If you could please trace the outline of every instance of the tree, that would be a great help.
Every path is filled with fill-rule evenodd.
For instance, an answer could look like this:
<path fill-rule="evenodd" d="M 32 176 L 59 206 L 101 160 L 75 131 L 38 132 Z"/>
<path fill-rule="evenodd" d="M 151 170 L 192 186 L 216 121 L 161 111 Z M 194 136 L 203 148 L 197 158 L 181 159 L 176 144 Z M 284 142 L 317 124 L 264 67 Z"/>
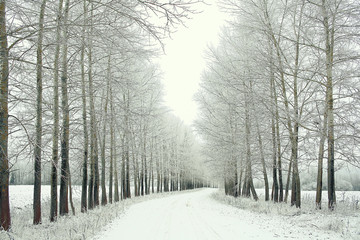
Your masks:
<path fill-rule="evenodd" d="M 51 187 L 50 220 L 53 222 L 57 216 L 58 210 L 57 186 L 58 178 L 57 170 L 58 168 L 58 160 L 59 128 L 59 70 L 60 48 L 61 26 L 61 21 L 60 21 L 62 13 L 63 4 L 63 0 L 60 0 L 58 7 L 56 25 L 56 47 L 54 57 L 54 85 L 53 90 L 54 100 L 53 98 L 54 104 L 54 108 L 53 112 L 54 118 L 53 143 L 52 150 L 51 173 Z"/>
<path fill-rule="evenodd" d="M 34 195 L 33 202 L 34 214 L 33 223 L 37 224 L 41 223 L 41 157 L 42 145 L 41 141 L 42 135 L 42 94 L 43 90 L 42 85 L 42 60 L 43 42 L 44 20 L 44 14 L 47 0 L 43 0 L 40 9 L 39 20 L 39 24 L 37 48 L 37 61 L 36 65 L 37 75 L 37 97 L 36 131 L 36 143 L 34 149 L 35 156 L 34 177 Z"/>
<path fill-rule="evenodd" d="M 0 174 L 0 219 L 1 228 L 7 231 L 11 227 L 11 222 L 9 200 L 9 176 L 8 153 L 8 81 L 9 77 L 8 48 L 7 38 L 6 21 L 6 0 L 0 0 L 0 54 L 1 72 L 0 99 Z"/>
<path fill-rule="evenodd" d="M 65 3 L 64 13 L 63 28 L 63 36 L 62 43 L 63 41 L 62 56 L 62 62 L 61 83 L 62 103 L 61 101 L 62 111 L 62 128 L 61 151 L 61 164 L 60 199 L 60 215 L 65 215 L 69 213 L 68 204 L 68 199 L 69 177 L 70 173 L 69 172 L 69 112 L 68 93 L 67 84 L 68 78 L 67 67 L 68 69 L 67 62 L 68 58 L 67 57 L 68 46 L 67 42 L 68 34 L 68 21 L 70 0 L 66 0 Z"/>
<path fill-rule="evenodd" d="M 82 172 L 83 176 L 82 181 L 81 204 L 81 212 L 87 212 L 87 193 L 88 171 L 88 151 L 89 139 L 87 125 L 87 110 L 86 85 L 85 80 L 86 76 L 85 69 L 85 41 L 86 37 L 87 15 L 87 1 L 85 0 L 83 1 L 84 21 L 84 25 L 82 29 L 82 37 L 81 54 L 80 58 L 81 72 L 81 79 L 82 101 L 82 107 L 83 129 L 84 140 L 83 161 L 83 168 Z"/>

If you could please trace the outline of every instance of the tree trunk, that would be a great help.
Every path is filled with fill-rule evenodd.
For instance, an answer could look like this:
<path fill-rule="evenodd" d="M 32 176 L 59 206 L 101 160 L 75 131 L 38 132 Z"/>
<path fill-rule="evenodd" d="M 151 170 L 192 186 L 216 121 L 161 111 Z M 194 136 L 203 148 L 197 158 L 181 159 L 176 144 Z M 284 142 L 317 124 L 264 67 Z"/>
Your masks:
<path fill-rule="evenodd" d="M 334 155 L 334 127 L 333 98 L 333 82 L 332 78 L 333 60 L 334 49 L 335 21 L 335 16 L 333 16 L 332 22 L 330 27 L 329 20 L 329 16 L 326 4 L 327 0 L 322 0 L 322 5 L 321 5 L 323 16 L 323 22 L 325 33 L 325 42 L 326 64 L 326 95 L 327 117 L 327 121 L 328 129 L 327 127 L 328 139 L 328 201 L 328 208 L 332 210 L 335 208 L 336 201 L 335 188 L 335 178 Z"/>
<path fill-rule="evenodd" d="M 107 204 L 106 183 L 106 170 L 105 157 L 106 137 L 106 136 L 107 114 L 109 94 L 110 83 L 111 73 L 111 56 L 109 53 L 108 60 L 107 79 L 106 90 L 106 94 L 104 107 L 103 124 L 103 133 L 102 131 L 103 137 L 102 141 L 101 156 L 101 168 L 102 166 L 101 173 L 101 182 L 102 194 L 101 205 L 104 205 L 103 206 Z"/>
<path fill-rule="evenodd" d="M 245 135 L 246 155 L 246 168 L 244 185 L 242 193 L 243 191 L 243 196 L 250 197 L 250 192 L 251 192 L 255 200 L 258 200 L 258 198 L 255 190 L 253 185 L 252 174 L 251 158 L 250 137 L 250 130 L 251 126 L 250 121 L 249 102 L 250 100 L 248 94 L 249 93 L 245 93 Z M 244 83 L 245 89 L 246 87 Z"/>
<path fill-rule="evenodd" d="M 264 153 L 263 147 L 262 140 L 259 128 L 259 125 L 257 119 L 255 120 L 256 124 L 258 136 L 258 139 L 260 154 L 261 161 L 263 172 L 264 181 L 265 185 L 265 201 L 269 201 L 269 185 L 267 173 L 266 168 Z"/>
<path fill-rule="evenodd" d="M 67 167 L 68 171 L 68 180 L 69 198 L 71 207 L 73 215 L 75 216 L 75 208 L 73 203 L 72 190 L 72 186 L 71 177 L 70 168 L 69 166 Z M 68 163 L 69 165 L 69 162 Z"/>
<path fill-rule="evenodd" d="M 318 168 L 317 179 L 316 198 L 316 207 L 317 209 L 321 209 L 322 193 L 322 185 L 323 171 L 323 167 L 324 147 L 326 138 L 327 126 L 327 107 L 325 104 L 324 116 L 322 128 L 320 134 L 321 134 L 320 139 L 319 147 L 318 160 Z"/>
<path fill-rule="evenodd" d="M 114 117 L 113 100 L 112 91 L 110 86 L 109 90 L 110 98 L 110 159 L 109 180 L 109 202 L 112 203 L 113 201 L 113 183 L 114 175 L 113 177 L 114 171 L 114 164 L 115 166 L 115 187 L 114 191 L 115 199 L 116 202 L 119 201 L 118 182 L 117 176 L 117 172 L 116 159 L 114 163 L 114 154 L 115 146 L 114 148 L 115 143 L 114 128 Z"/>
<path fill-rule="evenodd" d="M 122 193 L 121 197 L 122 199 L 126 199 L 127 195 L 126 186 L 126 160 L 125 151 L 126 153 L 125 146 L 125 134 L 122 139 L 122 154 L 121 171 L 121 193 Z"/>
<path fill-rule="evenodd" d="M 113 105 L 112 100 L 113 102 L 111 88 L 109 89 L 110 93 L 110 160 L 109 179 L 109 203 L 112 203 L 113 201 L 113 183 L 114 175 L 113 177 L 114 169 L 114 142 L 115 144 L 114 136 L 114 132 L 113 109 Z M 116 192 L 118 195 L 119 198 L 119 191 L 117 183 L 117 176 L 116 177 L 115 175 L 116 180 L 115 185 L 115 199 L 116 197 Z M 115 174 L 117 175 L 116 168 L 116 160 L 115 163 Z M 120 200 L 118 198 L 116 202 Z"/>
<path fill-rule="evenodd" d="M 292 141 L 295 141 L 292 145 L 292 155 L 294 155 L 294 161 L 293 165 L 294 169 L 294 176 L 296 192 L 296 207 L 300 208 L 301 199 L 300 179 L 298 167 L 298 144 L 299 124 L 300 116 L 299 118 L 298 95 L 298 83 L 297 85 L 298 79 L 299 66 L 300 46 L 300 36 L 302 21 L 302 17 L 305 3 L 304 0 L 302 5 L 299 18 L 297 22 L 298 26 L 297 27 L 297 33 L 295 27 L 296 43 L 295 47 L 296 49 L 295 53 L 294 74 L 293 92 L 294 98 L 294 114 L 295 118 L 294 129 L 294 133 Z"/>
<path fill-rule="evenodd" d="M 287 179 L 285 189 L 285 198 L 284 200 L 286 203 L 289 195 L 290 179 L 292 175 L 293 170 L 292 172 L 293 167 L 292 165 L 292 161 L 289 162 L 288 170 Z"/>
<path fill-rule="evenodd" d="M 114 118 L 115 120 L 114 100 L 112 92 L 112 88 L 110 88 L 110 108 L 111 112 L 110 125 L 111 144 L 110 148 L 111 148 L 110 156 L 111 160 L 110 173 L 110 181 L 108 185 L 113 185 L 113 171 L 114 173 L 114 179 L 115 183 L 114 190 L 114 199 L 116 203 L 120 200 L 119 187 L 118 175 L 117 160 L 116 148 L 115 131 L 115 123 Z M 113 198 L 109 196 L 109 197 L 110 202 Z M 110 186 L 109 187 L 109 192 L 111 192 L 111 190 Z"/>
<path fill-rule="evenodd" d="M 56 219 L 58 212 L 58 200 L 57 195 L 58 176 L 57 172 L 59 157 L 58 159 L 58 154 L 59 148 L 58 150 L 59 138 L 59 69 L 60 49 L 61 27 L 61 19 L 63 4 L 63 0 L 60 0 L 59 3 L 57 15 L 56 42 L 56 46 L 54 60 L 54 113 L 53 111 L 54 117 L 53 141 L 52 154 L 52 159 L 51 182 L 51 192 L 50 215 L 50 220 L 52 223 Z"/>
<path fill-rule="evenodd" d="M 144 147 L 143 151 L 144 161 L 144 182 L 145 186 L 144 187 L 146 196 L 147 195 L 149 194 L 148 187 L 148 169 L 147 165 L 146 150 L 146 138 L 144 135 Z"/>
<path fill-rule="evenodd" d="M 95 111 L 94 90 L 93 86 L 92 65 L 92 46 L 93 24 L 92 20 L 93 18 L 93 4 L 91 3 L 90 29 L 90 32 L 88 36 L 88 60 L 89 64 L 88 68 L 89 88 L 90 112 L 90 134 L 91 138 L 90 141 L 91 161 L 91 165 L 90 163 L 91 170 L 89 186 L 89 209 L 99 205 L 99 180 L 98 157 L 98 148 L 97 131 Z"/>
<path fill-rule="evenodd" d="M 114 132 L 115 127 L 115 123 L 114 119 L 115 117 L 115 113 L 113 103 L 114 99 L 113 97 L 112 90 L 110 87 L 110 99 L 111 119 L 110 127 L 111 143 L 111 156 L 110 177 L 110 181 L 108 185 L 113 185 L 112 181 L 113 179 L 112 172 L 113 174 L 113 165 L 114 167 L 114 182 L 115 180 L 114 199 L 116 203 L 120 200 L 119 189 L 117 162 L 116 146 L 115 141 L 115 130 Z M 109 196 L 109 197 L 110 202 L 113 198 Z M 111 190 L 110 186 L 109 187 L 109 191 L 111 192 Z"/>
<path fill-rule="evenodd" d="M 81 212 L 87 212 L 87 187 L 88 175 L 87 171 L 88 157 L 88 147 L 89 143 L 87 125 L 87 107 L 86 98 L 85 67 L 85 39 L 86 35 L 87 17 L 87 5 L 86 0 L 83 1 L 84 17 L 84 25 L 82 29 L 82 36 L 81 57 L 80 61 L 81 69 L 82 95 L 82 102 L 83 106 L 82 109 L 83 129 L 84 141 L 83 160 L 82 175 L 83 173 L 82 180 L 81 205 Z"/>
<path fill-rule="evenodd" d="M 41 151 L 42 145 L 41 141 L 42 135 L 42 94 L 43 90 L 42 83 L 42 47 L 43 43 L 44 21 L 44 15 L 46 4 L 46 0 L 43 0 L 41 4 L 40 10 L 39 21 L 38 40 L 37 45 L 37 62 L 36 66 L 37 74 L 37 100 L 36 104 L 37 108 L 36 115 L 36 143 L 34 147 L 35 158 L 34 165 L 34 185 L 33 208 L 34 212 L 33 219 L 33 224 L 37 224 L 41 223 Z"/>
<path fill-rule="evenodd" d="M 67 22 L 69 13 L 70 0 L 66 0 L 65 4 L 63 25 L 64 27 L 63 36 L 62 73 L 61 78 L 62 100 L 62 107 L 63 119 L 62 128 L 63 134 L 61 142 L 61 171 L 60 194 L 60 215 L 64 215 L 68 214 L 68 181 L 69 173 L 68 169 L 69 153 L 69 110 L 68 97 L 67 82 L 68 78 L 67 73 L 67 55 L 68 47 L 67 43 L 68 35 L 68 26 Z"/>
<path fill-rule="evenodd" d="M 124 145 L 125 151 L 125 163 L 126 161 L 125 169 L 126 173 L 125 174 L 125 180 L 126 194 L 126 198 L 131 198 L 130 178 L 130 158 L 129 151 L 130 145 L 129 147 L 130 142 L 130 138 L 129 134 L 130 128 L 129 130 L 130 125 L 129 120 L 130 108 L 129 110 L 130 98 L 129 90 L 127 94 L 128 95 L 128 99 L 126 99 L 126 95 L 124 93 L 123 95 L 124 103 L 126 107 L 125 118 L 125 142 L 124 140 L 125 146 Z M 135 174 L 134 173 L 134 178 L 136 178 Z"/>
<path fill-rule="evenodd" d="M 277 102 L 275 88 L 274 66 L 273 65 L 273 48 L 271 45 L 270 48 L 270 97 L 273 102 L 271 105 L 272 119 L 271 117 L 272 139 L 272 151 L 273 167 L 273 184 L 272 199 L 275 203 L 279 201 L 279 190 L 277 174 L 278 169 L 277 158 L 277 144 L 276 131 L 276 127 L 275 123 L 277 120 L 278 115 L 277 106 Z M 281 173 L 281 169 L 279 169 L 279 173 Z M 274 112 L 274 108 L 275 110 L 277 112 Z"/>
<path fill-rule="evenodd" d="M 1 82 L 0 89 L 0 154 L 0 220 L 1 228 L 6 231 L 10 229 L 11 223 L 9 200 L 9 177 L 8 154 L 8 81 L 9 77 L 8 50 L 7 36 L 6 25 L 6 1 L 2 0 L 0 3 L 0 61 L 1 67 L 0 78 Z"/>
<path fill-rule="evenodd" d="M 278 105 L 277 96 L 275 88 L 275 84 L 273 84 L 274 90 L 273 89 L 274 94 L 275 104 L 275 121 L 276 133 L 277 153 L 277 168 L 278 172 L 279 186 L 278 201 L 281 202 L 284 200 L 283 195 L 283 185 L 282 168 L 281 149 L 280 129 L 279 122 L 280 122 L 280 118 L 278 109 Z"/>

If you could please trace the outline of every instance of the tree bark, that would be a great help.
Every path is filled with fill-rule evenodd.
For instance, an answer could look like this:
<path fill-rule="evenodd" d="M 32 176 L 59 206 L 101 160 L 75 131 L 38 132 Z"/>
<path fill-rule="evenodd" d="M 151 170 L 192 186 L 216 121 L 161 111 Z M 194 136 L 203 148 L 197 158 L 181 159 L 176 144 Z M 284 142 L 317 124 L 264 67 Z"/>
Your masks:
<path fill-rule="evenodd" d="M 328 129 L 327 127 L 328 139 L 328 189 L 328 208 L 332 210 L 334 209 L 336 204 L 335 185 L 334 146 L 334 127 L 333 98 L 333 78 L 332 74 L 333 64 L 334 44 L 335 26 L 335 17 L 334 15 L 330 26 L 329 21 L 329 16 L 326 4 L 328 0 L 322 0 L 321 8 L 323 16 L 323 22 L 325 34 L 325 42 L 326 64 L 326 94 L 327 116 L 327 121 Z"/>
<path fill-rule="evenodd" d="M 57 198 L 58 192 L 57 188 L 58 182 L 58 176 L 57 172 L 59 157 L 58 158 L 59 150 L 59 145 L 58 147 L 59 141 L 59 68 L 60 52 L 61 24 L 61 20 L 63 4 L 63 0 L 60 0 L 58 5 L 56 35 L 56 44 L 54 60 L 54 99 L 53 97 L 54 104 L 54 108 L 53 112 L 54 116 L 54 122 L 52 150 L 51 185 L 51 191 L 50 214 L 50 220 L 52 223 L 56 219 L 58 212 L 58 196 Z"/>
<path fill-rule="evenodd" d="M 37 97 L 36 108 L 37 106 L 36 115 L 36 143 L 34 147 L 35 158 L 34 165 L 34 185 L 33 208 L 34 212 L 33 219 L 33 224 L 41 224 L 41 167 L 42 129 L 42 96 L 43 92 L 42 75 L 42 52 L 44 25 L 44 15 L 46 4 L 46 0 L 43 0 L 40 7 L 39 22 L 38 38 L 37 47 L 37 62 L 36 66 L 37 92 Z"/>
<path fill-rule="evenodd" d="M 122 138 L 122 152 L 121 173 L 121 194 L 122 192 L 121 197 L 122 199 L 126 199 L 127 198 L 126 185 L 126 166 L 125 145 L 125 133 L 124 136 Z"/>
<path fill-rule="evenodd" d="M 327 107 L 325 102 L 325 104 L 324 117 L 321 131 L 320 132 L 321 136 L 320 137 L 319 149 L 318 158 L 318 166 L 317 179 L 316 198 L 316 206 L 317 210 L 322 208 L 321 204 L 322 198 L 322 189 L 323 181 L 322 183 L 323 173 L 323 162 L 325 142 L 327 135 L 326 136 L 327 128 Z"/>
<path fill-rule="evenodd" d="M 272 165 L 273 171 L 273 184 L 272 199 L 275 203 L 279 201 L 279 190 L 277 174 L 278 167 L 277 162 L 277 149 L 276 128 L 275 123 L 276 119 L 276 114 L 274 114 L 274 109 L 273 105 L 271 105 L 272 113 L 271 121 L 272 135 L 272 153 L 273 167 Z M 270 82 L 270 97 L 273 101 L 273 103 L 278 102 L 275 100 L 274 87 L 274 77 L 273 64 L 273 60 L 272 47 L 270 46 L 271 57 L 270 64 L 271 71 Z M 277 106 L 274 107 L 277 108 Z"/>
<path fill-rule="evenodd" d="M 117 162 L 117 158 L 115 140 L 115 130 L 114 132 L 115 127 L 115 123 L 114 119 L 115 117 L 115 113 L 113 104 L 114 100 L 112 92 L 112 90 L 110 87 L 110 111 L 111 109 L 110 128 L 111 141 L 110 152 L 110 173 L 109 190 L 109 194 L 112 192 L 113 178 L 113 171 L 114 173 L 114 179 L 115 183 L 114 190 L 114 199 L 116 203 L 120 200 L 119 189 Z M 109 199 L 109 200 L 111 204 L 112 199 L 112 195 L 109 195 Z"/>
<path fill-rule="evenodd" d="M 9 202 L 9 176 L 8 153 L 8 81 L 9 77 L 8 48 L 7 38 L 6 21 L 6 0 L 1 0 L 0 3 L 0 57 L 1 71 L 0 76 L 1 80 L 0 91 L 0 222 L 2 230 L 8 231 L 11 225 L 10 209 Z"/>
<path fill-rule="evenodd" d="M 103 206 L 107 204 L 106 183 L 106 170 L 105 157 L 106 137 L 106 133 L 108 106 L 109 92 L 111 73 L 111 54 L 109 54 L 108 59 L 107 79 L 106 90 L 106 94 L 104 107 L 103 124 L 103 133 L 102 131 L 103 137 L 102 141 L 101 156 L 101 184 L 102 192 L 101 205 L 104 205 Z"/>
<path fill-rule="evenodd" d="M 69 112 L 68 95 L 67 82 L 68 78 L 67 71 L 67 57 L 68 45 L 67 41 L 68 37 L 68 20 L 70 0 L 66 0 L 65 5 L 64 13 L 63 30 L 63 38 L 62 71 L 61 78 L 62 100 L 62 111 L 63 117 L 62 130 L 61 151 L 61 171 L 60 194 L 60 215 L 65 215 L 69 213 L 68 206 L 68 195 L 69 163 L 68 165 L 69 159 Z"/>
<path fill-rule="evenodd" d="M 81 212 L 87 212 L 87 188 L 88 174 L 87 170 L 88 160 L 88 149 L 89 141 L 88 137 L 87 120 L 87 108 L 86 97 L 85 68 L 85 39 L 86 35 L 87 17 L 87 1 L 85 0 L 83 1 L 84 21 L 84 25 L 82 29 L 82 36 L 81 57 L 80 61 L 81 69 L 82 95 L 82 111 L 83 129 L 84 141 L 83 158 L 82 175 L 83 173 L 82 180 L 81 205 Z"/>
<path fill-rule="evenodd" d="M 90 20 L 89 24 L 90 26 L 90 32 L 88 35 L 88 60 L 89 64 L 88 68 L 89 89 L 90 111 L 90 135 L 91 137 L 90 142 L 91 162 L 90 166 L 91 170 L 89 185 L 89 210 L 99 205 L 99 180 L 98 157 L 98 149 L 97 130 L 95 110 L 94 91 L 93 83 L 92 66 L 93 68 L 92 59 L 92 46 L 93 24 L 92 20 L 93 18 L 93 11 L 94 7 L 91 1 Z"/>

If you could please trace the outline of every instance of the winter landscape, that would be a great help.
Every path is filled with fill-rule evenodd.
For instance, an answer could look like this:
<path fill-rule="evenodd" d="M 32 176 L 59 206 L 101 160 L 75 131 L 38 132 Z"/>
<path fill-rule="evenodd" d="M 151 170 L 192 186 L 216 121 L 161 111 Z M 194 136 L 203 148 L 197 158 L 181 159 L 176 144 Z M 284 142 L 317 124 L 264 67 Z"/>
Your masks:
<path fill-rule="evenodd" d="M 360 3 L 356 0 L 129 0 L 0 0 L 0 240 L 85 239 L 94 240 L 117 239 L 209 239 L 360 239 Z"/>

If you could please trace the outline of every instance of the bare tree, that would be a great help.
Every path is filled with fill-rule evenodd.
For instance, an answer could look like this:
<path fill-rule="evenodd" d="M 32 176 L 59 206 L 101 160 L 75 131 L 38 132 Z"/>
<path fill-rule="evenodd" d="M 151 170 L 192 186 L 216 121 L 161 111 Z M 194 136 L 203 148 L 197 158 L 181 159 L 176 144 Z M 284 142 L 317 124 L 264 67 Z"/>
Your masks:
<path fill-rule="evenodd" d="M 36 123 L 36 143 L 34 149 L 35 156 L 34 177 L 34 188 L 33 207 L 34 211 L 33 222 L 35 224 L 41 223 L 41 157 L 42 145 L 41 141 L 42 135 L 42 94 L 43 90 L 42 83 L 42 70 L 43 66 L 42 62 L 43 54 L 43 43 L 44 21 L 44 14 L 47 0 L 43 0 L 40 7 L 39 22 L 38 38 L 37 47 L 37 61 L 36 65 L 37 77 L 37 98 Z"/>
<path fill-rule="evenodd" d="M 68 79 L 68 75 L 67 71 L 68 67 L 67 63 L 68 59 L 67 57 L 68 49 L 68 45 L 67 41 L 68 37 L 68 20 L 70 5 L 70 0 L 66 0 L 65 2 L 63 26 L 63 33 L 62 60 L 61 85 L 62 100 L 61 104 L 62 108 L 62 128 L 61 151 L 61 170 L 60 193 L 60 205 L 59 203 L 60 211 L 60 215 L 65 215 L 69 213 L 68 204 L 68 199 L 69 177 L 69 113 L 68 92 L 67 83 Z"/>
<path fill-rule="evenodd" d="M 53 90 L 54 100 L 53 98 L 54 104 L 54 108 L 53 113 L 54 117 L 53 144 L 52 148 L 51 177 L 51 190 L 50 217 L 50 221 L 54 221 L 57 216 L 58 210 L 58 200 L 57 196 L 58 196 L 57 192 L 58 174 L 57 174 L 59 155 L 58 147 L 59 141 L 59 70 L 60 48 L 61 26 L 61 22 L 60 20 L 62 15 L 63 1 L 64 0 L 60 0 L 58 7 L 56 25 L 56 43 L 55 41 L 56 46 L 54 58 L 54 86 Z"/>

